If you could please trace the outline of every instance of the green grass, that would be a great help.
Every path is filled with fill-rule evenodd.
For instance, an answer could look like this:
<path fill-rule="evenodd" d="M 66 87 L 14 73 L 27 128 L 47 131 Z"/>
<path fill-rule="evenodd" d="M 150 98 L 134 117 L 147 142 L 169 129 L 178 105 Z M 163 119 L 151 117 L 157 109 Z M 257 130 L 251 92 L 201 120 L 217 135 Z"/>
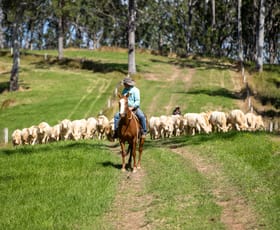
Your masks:
<path fill-rule="evenodd" d="M 234 99 L 236 99 L 233 90 L 234 86 L 231 80 L 232 75 L 231 75 L 230 71 L 226 70 L 206 69 L 203 68 L 196 71 L 195 77 L 194 75 L 191 89 L 187 93 L 189 100 L 189 107 L 191 111 L 200 112 L 212 110 L 214 109 L 222 111 L 226 111 L 236 107 Z"/>
<path fill-rule="evenodd" d="M 152 145 L 145 153 L 145 165 L 149 180 L 147 183 L 147 193 L 153 196 L 153 201 L 149 213 L 147 214 L 149 222 L 153 223 L 153 229 L 224 229 L 223 225 L 219 220 L 221 212 L 221 208 L 214 202 L 213 196 L 210 191 L 210 186 L 209 181 L 205 180 L 189 162 L 178 155 L 173 153 L 169 150 L 162 148 L 156 148 Z"/>
<path fill-rule="evenodd" d="M 176 141 L 182 146 L 186 146 L 191 149 L 192 152 L 207 158 L 209 162 L 222 164 L 224 170 L 230 180 L 239 188 L 242 195 L 248 199 L 259 217 L 259 225 L 266 229 L 278 229 L 280 221 L 280 192 L 280 177 L 279 173 L 280 157 L 279 151 L 280 147 L 280 143 L 271 140 L 269 135 L 265 133 L 243 133 L 231 132 L 224 134 L 198 135 L 187 139 L 180 138 Z"/>
<path fill-rule="evenodd" d="M 71 120 L 85 118 L 92 116 L 96 116 L 106 108 L 107 102 L 112 96 L 115 88 L 121 77 L 118 75 L 106 75 L 99 73 L 95 74 L 84 72 L 75 72 L 52 69 L 48 70 L 24 67 L 27 70 L 22 70 L 20 76 L 21 86 L 25 87 L 24 91 L 20 91 L 11 93 L 5 93 L 1 96 L 0 105 L 9 100 L 14 101 L 10 106 L 1 110 L 0 117 L 0 129 L 7 127 L 11 133 L 13 129 L 28 127 L 32 125 L 37 125 L 44 120 L 53 126 L 63 119 L 67 118 Z M 4 82 L 8 80 L 8 74 L 4 79 L 0 79 Z M 0 138 L 3 140 L 1 131 Z"/>
<path fill-rule="evenodd" d="M 120 179 L 120 157 L 115 155 L 108 147 L 106 142 L 91 141 L 71 142 L 62 142 L 42 145 L 13 148 L 10 144 L 3 146 L 3 128 L 8 127 L 10 132 L 17 128 L 27 127 L 45 121 L 52 125 L 65 118 L 78 119 L 96 115 L 102 110 L 112 118 L 114 111 L 107 108 L 107 100 L 113 97 L 114 90 L 118 83 L 127 73 L 127 52 L 65 50 L 66 58 L 83 58 L 90 61 L 83 64 L 78 59 L 59 62 L 53 57 L 47 62 L 41 56 L 22 55 L 20 73 L 20 84 L 25 90 L 11 93 L 3 92 L 0 98 L 0 107 L 9 102 L 8 106 L 0 109 L 0 202 L 0 229 L 111 229 L 110 223 L 104 223 L 104 216 L 111 206 L 116 194 L 116 187 Z M 185 159 L 168 150 L 170 145 L 179 145 L 194 154 L 198 154 L 212 163 L 221 165 L 224 172 L 230 182 L 236 186 L 256 213 L 259 229 L 277 229 L 280 223 L 279 182 L 279 143 L 272 141 L 274 137 L 267 133 L 243 133 L 231 132 L 224 134 L 198 135 L 191 137 L 182 137 L 158 141 L 146 141 L 143 159 L 143 166 L 147 173 L 145 180 L 145 193 L 152 196 L 153 200 L 145 217 L 157 229 L 226 229 L 220 220 L 222 210 L 215 202 L 215 198 L 211 191 L 213 181 L 201 174 Z M 224 64 L 216 60 L 182 59 L 170 59 L 165 57 L 153 56 L 146 53 L 137 53 L 136 57 L 138 73 L 135 77 L 141 92 L 141 107 L 149 116 L 170 114 L 167 108 L 167 104 L 180 106 L 183 113 L 205 111 L 214 109 L 226 111 L 236 107 L 237 98 L 234 91 L 232 77 L 236 76 L 230 64 Z M 1 92 L 7 85 L 12 58 L 7 54 L 0 56 L 0 70 L 7 72 L 0 75 L 0 88 Z M 169 79 L 174 73 L 174 65 L 180 66 L 179 73 L 181 78 L 193 71 L 192 82 L 185 82 L 179 78 L 173 81 Z M 157 79 L 145 78 L 150 74 L 155 75 Z M 48 54 L 57 55 L 57 51 L 47 51 Z M 34 51 L 43 55 L 45 51 Z M 272 74 L 275 83 L 276 76 Z"/>
<path fill-rule="evenodd" d="M 0 165 L 1 169 L 0 178 L 0 189 L 1 193 L 0 200 L 1 204 L 0 213 L 0 229 L 73 229 L 77 228 L 88 229 L 102 225 L 102 215 L 108 208 L 114 198 L 116 191 L 116 186 L 120 173 L 115 167 L 120 159 L 116 155 L 112 155 L 108 149 L 104 149 L 104 144 L 96 141 L 82 141 L 80 142 L 56 143 L 31 147 L 30 146 L 13 149 L 0 149 Z"/>

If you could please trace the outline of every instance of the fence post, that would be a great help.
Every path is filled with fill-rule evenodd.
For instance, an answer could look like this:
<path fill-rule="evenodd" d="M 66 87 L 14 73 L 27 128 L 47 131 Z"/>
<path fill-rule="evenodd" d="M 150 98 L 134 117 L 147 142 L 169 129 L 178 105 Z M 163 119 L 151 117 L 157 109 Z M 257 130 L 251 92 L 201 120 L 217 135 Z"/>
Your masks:
<path fill-rule="evenodd" d="M 112 107 L 111 106 L 111 99 L 109 97 L 108 102 L 108 108 Z"/>
<path fill-rule="evenodd" d="M 252 97 L 248 96 L 248 107 L 250 110 L 251 106 L 251 98 Z"/>
<path fill-rule="evenodd" d="M 278 132 L 279 126 L 277 119 L 276 121 L 275 119 L 274 130 Z"/>
<path fill-rule="evenodd" d="M 273 121 L 270 121 L 269 130 L 271 132 L 273 132 Z"/>
<path fill-rule="evenodd" d="M 4 128 L 4 143 L 7 144 L 8 142 L 8 128 Z"/>
<path fill-rule="evenodd" d="M 242 63 L 241 71 L 243 79 L 243 82 L 246 83 L 246 79 L 244 66 Z"/>

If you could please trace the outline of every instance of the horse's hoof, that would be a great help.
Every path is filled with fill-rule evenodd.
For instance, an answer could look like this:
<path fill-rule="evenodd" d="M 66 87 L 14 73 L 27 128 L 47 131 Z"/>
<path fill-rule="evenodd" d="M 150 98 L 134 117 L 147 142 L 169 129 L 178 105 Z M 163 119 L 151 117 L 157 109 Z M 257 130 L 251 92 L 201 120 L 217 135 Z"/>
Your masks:
<path fill-rule="evenodd" d="M 137 169 L 141 169 L 141 166 L 137 166 Z"/>
<path fill-rule="evenodd" d="M 132 172 L 135 173 L 137 172 L 137 169 L 135 168 L 134 167 Z"/>
<path fill-rule="evenodd" d="M 126 172 L 126 169 L 124 168 L 121 169 L 122 172 Z"/>

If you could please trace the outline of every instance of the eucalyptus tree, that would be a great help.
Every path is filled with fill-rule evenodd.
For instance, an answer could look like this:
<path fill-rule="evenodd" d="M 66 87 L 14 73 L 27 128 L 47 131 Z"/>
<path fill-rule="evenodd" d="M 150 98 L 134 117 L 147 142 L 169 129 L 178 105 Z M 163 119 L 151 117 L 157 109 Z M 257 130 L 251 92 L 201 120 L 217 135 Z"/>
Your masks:
<path fill-rule="evenodd" d="M 26 2 L 22 2 L 18 5 L 20 6 L 16 8 L 13 25 L 12 43 L 13 45 L 13 63 L 10 78 L 9 91 L 14 91 L 18 90 L 19 87 L 18 82 L 19 75 L 20 55 L 20 46 L 19 31 L 21 28 L 20 24 L 23 18 L 23 14 L 26 6 L 27 4 Z"/>
<path fill-rule="evenodd" d="M 9 41 L 10 39 L 11 43 L 13 58 L 13 63 L 11 71 L 9 86 L 9 91 L 14 91 L 18 90 L 19 86 L 18 82 L 19 78 L 20 60 L 20 49 L 23 41 L 22 40 L 24 36 L 23 29 L 26 24 L 25 22 L 27 18 L 28 13 L 33 12 L 40 11 L 41 4 L 45 1 L 43 0 L 39 0 L 35 2 L 31 0 L 15 0 L 11 1 L 7 0 L 2 0 L 2 5 L 5 16 L 5 26 L 7 27 L 7 31 L 11 31 L 11 33 L 7 35 Z"/>
<path fill-rule="evenodd" d="M 122 47 L 127 47 L 127 21 L 128 23 L 127 5 L 123 2 L 116 0 L 110 0 L 96 1 L 92 0 L 82 2 L 80 9 L 81 9 L 81 18 L 79 24 L 82 29 L 85 33 L 89 41 L 93 41 L 93 47 L 97 48 L 102 45 L 110 45 Z"/>
<path fill-rule="evenodd" d="M 191 33 L 189 25 L 190 20 L 189 19 L 190 15 L 188 13 L 188 9 L 189 5 L 184 1 L 180 1 L 176 0 L 176 1 L 169 3 L 172 7 L 169 7 L 167 12 L 165 12 L 167 20 L 169 21 L 169 26 L 165 26 L 166 33 L 168 34 L 172 34 L 171 38 L 169 42 L 171 45 L 172 43 L 172 48 L 177 54 L 185 56 L 190 50 L 190 45 Z"/>
<path fill-rule="evenodd" d="M 53 14 L 51 15 L 52 25 L 56 25 L 56 29 L 58 42 L 58 58 L 59 60 L 63 59 L 64 56 L 63 51 L 65 43 L 66 43 L 65 38 L 67 34 L 67 31 L 69 34 L 69 26 L 71 21 L 77 16 L 77 12 L 79 11 L 79 2 L 82 0 L 72 0 L 74 1 L 66 0 L 50 0 L 50 7 Z"/>
<path fill-rule="evenodd" d="M 1 3 L 3 3 L 3 9 L 5 9 L 6 16 L 6 20 L 12 25 L 12 35 L 11 40 L 12 40 L 13 62 L 10 78 L 9 85 L 9 91 L 14 91 L 18 90 L 19 87 L 18 82 L 19 77 L 20 59 L 20 47 L 21 41 L 20 36 L 22 28 L 22 23 L 24 15 L 24 11 L 27 9 L 28 5 L 30 2 L 28 0 L 24 1 L 16 0 L 11 2 L 7 0 L 5 0 Z"/>
<path fill-rule="evenodd" d="M 137 10 L 136 0 L 129 0 L 128 5 L 128 15 L 129 13 L 128 20 L 128 73 L 131 74 L 135 74 L 136 72 L 135 50 L 135 39 L 136 21 L 136 8 Z"/>
<path fill-rule="evenodd" d="M 257 19 L 258 11 L 257 0 L 243 0 L 242 3 L 241 11 L 242 19 L 242 26 L 243 30 L 242 31 L 243 45 L 243 49 L 244 57 L 245 61 L 254 61 L 257 59 L 255 58 L 256 52 L 256 43 L 257 23 Z"/>
<path fill-rule="evenodd" d="M 241 10 L 242 4 L 242 0 L 238 0 L 237 15 L 237 19 L 238 35 L 238 56 L 240 63 L 242 71 L 243 74 L 243 60 L 244 62 L 243 54 L 243 50 L 242 33 L 242 19 Z"/>
<path fill-rule="evenodd" d="M 49 1 L 45 0 L 40 0 L 35 2 L 34 2 L 28 6 L 24 13 L 24 19 L 22 22 L 22 38 L 23 42 L 22 47 L 26 49 L 41 49 L 43 48 L 44 38 L 44 27 L 49 19 L 50 12 L 49 5 Z"/>
<path fill-rule="evenodd" d="M 3 9 L 2 0 L 0 0 L 0 48 L 4 48 L 4 36 L 2 23 L 3 23 L 4 16 Z"/>
<path fill-rule="evenodd" d="M 259 22 L 257 40 L 257 54 L 256 67 L 259 72 L 262 72 L 263 68 L 263 61 L 264 43 L 264 37 L 265 23 L 264 25 L 265 17 L 265 0 L 260 0 L 259 11 Z"/>
<path fill-rule="evenodd" d="M 271 65 L 277 62 L 277 55 L 278 57 L 278 64 L 280 61 L 280 10 L 280 1 L 278 0 L 267 0 L 266 2 L 266 6 L 267 10 L 265 23 L 266 27 L 265 39 L 266 49 L 265 49 L 268 54 L 268 61 Z"/>
<path fill-rule="evenodd" d="M 161 55 L 163 46 L 163 45 L 167 43 L 166 28 L 169 22 L 168 20 L 168 16 L 167 12 L 169 11 L 168 5 L 168 1 L 158 1 L 152 0 L 140 1 L 138 0 L 137 5 L 138 5 L 137 12 L 138 18 L 137 16 L 137 21 L 136 40 L 139 46 L 143 48 L 153 49 L 154 50 L 158 50 Z"/>

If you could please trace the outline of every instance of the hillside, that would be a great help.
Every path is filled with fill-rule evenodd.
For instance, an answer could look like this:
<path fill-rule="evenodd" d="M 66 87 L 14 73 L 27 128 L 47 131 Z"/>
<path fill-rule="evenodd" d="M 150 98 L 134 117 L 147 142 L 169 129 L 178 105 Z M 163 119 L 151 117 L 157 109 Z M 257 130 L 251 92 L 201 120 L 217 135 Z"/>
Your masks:
<path fill-rule="evenodd" d="M 111 117 L 116 110 L 115 95 L 115 89 L 122 78 L 126 76 L 127 62 L 126 51 L 106 49 L 99 51 L 75 50 L 65 50 L 66 58 L 62 61 L 58 61 L 54 55 L 56 51 L 42 51 L 34 53 L 24 52 L 21 60 L 21 69 L 19 79 L 20 88 L 19 92 L 9 94 L 7 90 L 11 65 L 11 57 L 8 52 L 1 51 L 0 66 L 1 73 L 0 84 L 0 91 L 2 95 L 0 101 L 2 113 L 0 128 L 7 127 L 11 130 L 34 124 L 44 120 L 53 124 L 65 118 L 82 118 L 102 112 Z M 213 110 L 220 110 L 227 111 L 234 108 L 240 108 L 245 112 L 252 110 L 265 118 L 267 130 L 274 122 L 276 129 L 279 122 L 279 84 L 279 69 L 275 68 L 264 72 L 261 76 L 251 75 L 249 66 L 246 75 L 249 84 L 244 83 L 235 63 L 213 59 L 194 57 L 183 59 L 170 58 L 151 55 L 147 52 L 137 52 L 137 64 L 138 74 L 134 76 L 138 86 L 142 90 L 142 108 L 148 116 L 170 114 L 173 108 L 178 104 L 183 112 L 199 112 Z M 10 114 L 17 114 L 17 119 L 20 126 L 17 126 Z M 37 105 L 36 113 L 28 110 L 31 105 Z M 43 102 L 48 97 L 53 97 L 51 104 Z M 28 111 L 32 119 L 28 121 L 24 115 Z M 265 87 L 261 88 L 259 79 L 261 79 Z M 50 106 L 55 115 L 48 113 Z M 82 111 L 84 105 L 87 111 Z M 58 79 L 66 79 L 62 82 Z M 265 88 L 269 86 L 269 91 Z M 72 89 L 72 94 L 68 95 Z M 61 109 L 59 104 L 63 105 Z"/>
<path fill-rule="evenodd" d="M 0 143 L 0 190 L 1 196 L 0 229 L 32 229 L 36 228 L 53 229 L 222 229 L 279 229 L 279 135 L 275 132 L 240 132 L 232 131 L 225 133 L 196 134 L 155 140 L 146 137 L 142 166 L 135 174 L 130 171 L 120 173 L 121 162 L 118 143 L 95 139 L 75 141 L 61 141 L 38 145 L 12 147 L 11 143 L 6 144 Z M 119 83 L 126 75 L 127 63 L 127 55 L 124 51 L 107 49 L 98 51 L 78 50 L 65 50 L 66 58 L 60 62 L 54 56 L 56 51 L 39 51 L 22 54 L 20 77 L 20 91 L 11 93 L 6 92 L 11 64 L 11 58 L 8 52 L 1 52 L 0 61 L 0 85 L 1 97 L 0 130 L 7 126 L 9 131 L 34 125 L 46 120 L 50 125 L 55 125 L 64 118 L 73 119 L 87 118 L 104 112 L 110 119 L 117 109 L 116 89 L 121 90 Z M 212 110 L 228 111 L 235 108 L 241 108 L 244 112 L 248 111 L 247 89 L 249 89 L 255 111 L 267 118 L 267 126 L 272 118 L 278 119 L 277 95 L 278 69 L 267 71 L 261 76 L 255 75 L 248 66 L 246 74 L 249 83 L 246 87 L 234 62 L 200 57 L 192 57 L 181 59 L 155 56 L 143 51 L 137 53 L 137 64 L 138 74 L 133 77 L 141 91 L 142 108 L 148 116 L 169 115 L 175 106 L 180 106 L 182 112 L 202 112 Z M 256 80 L 260 79 L 273 85 L 269 90 L 261 88 Z M 264 106 L 259 103 L 264 97 L 268 103 Z"/>

